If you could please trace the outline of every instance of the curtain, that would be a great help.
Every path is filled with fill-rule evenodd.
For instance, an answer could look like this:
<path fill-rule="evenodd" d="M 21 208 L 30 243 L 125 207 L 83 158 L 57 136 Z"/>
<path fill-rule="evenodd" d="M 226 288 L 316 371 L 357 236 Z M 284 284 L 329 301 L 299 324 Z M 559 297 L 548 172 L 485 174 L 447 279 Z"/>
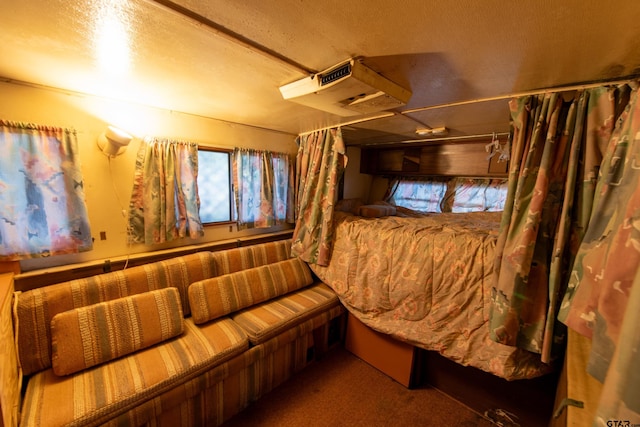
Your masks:
<path fill-rule="evenodd" d="M 133 187 L 129 210 L 129 227 L 130 241 L 134 243 L 157 244 L 188 236 L 194 239 L 205 235 L 199 216 L 199 200 L 197 187 L 198 157 L 197 143 L 186 142 L 147 137 L 143 140 L 137 155 Z"/>
<path fill-rule="evenodd" d="M 0 261 L 6 261 L 73 253 L 92 250 L 92 241 L 85 200 L 76 133 L 74 130 L 5 121 L 0 121 L 0 204 Z"/>
<path fill-rule="evenodd" d="M 476 178 L 455 178 L 449 181 L 449 189 L 446 196 L 441 203 L 443 212 L 452 212 L 456 213 L 465 212 L 492 211 L 503 211 L 508 185 L 506 179 Z"/>
<path fill-rule="evenodd" d="M 293 169 L 287 154 L 258 150 L 236 148 L 234 151 L 233 164 L 234 193 L 236 206 L 238 229 L 253 228 L 263 228 L 270 227 L 288 222 L 294 223 L 293 178 Z"/>
<path fill-rule="evenodd" d="M 630 95 L 630 101 L 618 119 L 613 134 L 608 142 L 595 190 L 591 215 L 574 263 L 559 315 L 560 320 L 579 333 L 591 338 L 592 346 L 587 369 L 592 376 L 604 383 L 595 425 L 603 425 L 610 420 L 624 420 L 628 423 L 640 423 L 640 375 L 638 355 L 640 350 L 640 149 L 640 106 L 636 85 Z"/>
<path fill-rule="evenodd" d="M 284 153 L 271 153 L 271 157 L 274 173 L 274 202 L 276 217 L 279 222 L 295 223 L 295 207 L 294 184 L 294 168 L 288 154 Z"/>
<path fill-rule="evenodd" d="M 441 207 L 441 203 L 445 196 L 447 191 L 447 179 L 443 178 L 405 179 L 393 178 L 390 181 L 384 200 L 395 205 L 404 207 L 421 212 L 442 212 Z"/>
<path fill-rule="evenodd" d="M 624 99 L 624 91 L 613 87 L 599 87 L 593 89 L 578 91 L 566 101 L 563 94 L 555 93 L 517 98 L 510 101 L 512 136 L 512 147 L 508 193 L 503 213 L 494 271 L 494 285 L 491 290 L 490 335 L 495 341 L 539 353 L 543 362 L 551 362 L 562 348 L 565 331 L 557 319 L 559 304 L 564 294 L 571 266 L 586 227 L 593 203 L 593 191 L 603 154 L 612 132 L 616 114 L 617 101 Z"/>
<path fill-rule="evenodd" d="M 507 190 L 507 179 L 477 178 L 444 178 L 432 177 L 411 179 L 392 178 L 385 194 L 384 200 L 394 205 L 425 213 L 454 212 L 503 211 Z"/>
<path fill-rule="evenodd" d="M 293 235 L 292 256 L 298 256 L 304 261 L 321 265 L 327 265 L 330 259 L 333 235 L 333 219 L 334 205 L 337 200 L 339 182 L 347 162 L 346 152 L 340 128 L 335 128 L 315 132 L 297 137 L 297 143 L 299 147 L 296 162 L 296 222 Z"/>

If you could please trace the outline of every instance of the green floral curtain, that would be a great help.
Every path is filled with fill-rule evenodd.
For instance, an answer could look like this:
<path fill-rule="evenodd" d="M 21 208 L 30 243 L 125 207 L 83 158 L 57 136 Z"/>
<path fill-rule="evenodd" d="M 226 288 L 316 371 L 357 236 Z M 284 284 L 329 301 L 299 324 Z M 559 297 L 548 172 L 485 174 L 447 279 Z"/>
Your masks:
<path fill-rule="evenodd" d="M 14 261 L 22 259 L 73 253 L 92 250 L 92 241 L 86 207 L 76 133 L 74 130 L 5 121 L 0 121 L 0 207 L 0 261 Z"/>
<path fill-rule="evenodd" d="M 598 178 L 591 215 L 574 263 L 559 315 L 559 319 L 569 327 L 592 340 L 591 352 L 587 369 L 590 374 L 604 384 L 594 425 L 604 425 L 611 420 L 624 420 L 632 425 L 640 422 L 640 305 L 640 104 L 636 85 L 631 93 L 628 105 L 618 119 L 612 137 L 607 141 L 606 150 Z"/>
<path fill-rule="evenodd" d="M 299 147 L 296 162 L 296 223 L 293 235 L 292 255 L 297 256 L 307 262 L 323 265 L 327 265 L 330 259 L 332 245 L 333 231 L 332 223 L 333 219 L 334 205 L 337 200 L 339 182 L 347 162 L 346 152 L 340 128 L 323 130 L 300 136 L 296 139 Z"/>
<path fill-rule="evenodd" d="M 614 125 L 618 102 L 623 102 L 625 91 L 612 87 L 599 87 L 593 89 L 577 91 L 574 96 L 557 93 L 523 97 L 511 100 L 512 147 L 508 193 L 502 220 L 496 262 L 490 319 L 491 337 L 498 342 L 539 353 L 543 362 L 551 362 L 562 348 L 565 331 L 557 319 L 559 304 L 564 294 L 571 266 L 586 227 L 593 203 L 593 194 L 600 164 Z"/>
<path fill-rule="evenodd" d="M 233 162 L 234 195 L 236 206 L 238 229 L 255 228 L 264 228 L 282 224 L 294 222 L 293 177 L 293 168 L 286 153 L 274 153 L 267 151 L 235 148 Z"/>
<path fill-rule="evenodd" d="M 197 186 L 198 160 L 198 151 L 195 143 L 147 137 L 143 140 L 137 155 L 133 187 L 129 210 L 129 240 L 134 243 L 157 244 L 188 236 L 193 239 L 205 235 L 199 216 L 199 202 Z"/>

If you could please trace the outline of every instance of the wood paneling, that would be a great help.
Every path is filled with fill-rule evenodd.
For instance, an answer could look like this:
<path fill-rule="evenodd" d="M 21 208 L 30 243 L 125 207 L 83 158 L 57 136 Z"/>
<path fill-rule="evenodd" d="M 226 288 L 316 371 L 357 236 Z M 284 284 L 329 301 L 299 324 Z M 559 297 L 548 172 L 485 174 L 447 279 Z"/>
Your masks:
<path fill-rule="evenodd" d="M 507 177 L 508 162 L 497 162 L 497 156 L 490 157 L 485 147 L 490 141 L 481 141 L 431 144 L 422 146 L 374 148 L 363 148 L 361 152 L 361 172 L 376 175 L 425 176 L 444 176 Z"/>
<path fill-rule="evenodd" d="M 20 383 L 13 331 L 12 309 L 13 293 L 13 273 L 0 274 L 0 343 L 3 343 L 0 347 L 0 427 L 9 427 L 16 426 L 18 422 L 18 409 L 20 402 Z"/>
<path fill-rule="evenodd" d="M 418 368 L 420 366 L 418 362 L 420 352 L 412 345 L 394 339 L 389 336 L 370 329 L 355 317 L 349 314 L 347 322 L 347 327 L 345 343 L 345 348 L 358 357 L 384 373 L 406 387 L 415 387 L 420 379 Z"/>
<path fill-rule="evenodd" d="M 426 382 L 478 412 L 504 425 L 518 425 L 530 427 L 548 427 L 552 417 L 554 401 L 559 372 L 555 372 L 541 377 L 513 381 L 509 381 L 472 367 L 460 365 L 432 351 L 426 351 L 424 355 L 424 373 Z M 519 424 L 507 423 L 507 417 L 511 418 Z"/>
<path fill-rule="evenodd" d="M 462 176 L 466 175 L 481 176 L 488 174 L 488 167 L 487 154 L 484 149 L 484 145 L 476 144 L 445 144 L 447 145 L 429 146 L 423 147 L 420 158 L 420 172 L 424 174 L 455 176 Z"/>

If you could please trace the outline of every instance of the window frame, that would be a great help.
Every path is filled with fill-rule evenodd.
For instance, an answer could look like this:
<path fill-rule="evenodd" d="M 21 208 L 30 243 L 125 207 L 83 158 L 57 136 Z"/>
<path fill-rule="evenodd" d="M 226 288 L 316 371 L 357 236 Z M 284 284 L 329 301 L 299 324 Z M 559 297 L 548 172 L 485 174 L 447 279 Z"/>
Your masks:
<path fill-rule="evenodd" d="M 198 145 L 198 151 L 223 153 L 227 154 L 228 166 L 229 195 L 228 193 L 229 201 L 229 220 L 223 221 L 205 222 L 201 220 L 204 227 L 218 226 L 223 225 L 232 225 L 236 223 L 235 216 L 235 203 L 233 181 L 233 162 L 232 164 L 233 149 L 212 147 L 208 146 L 202 146 Z M 202 198 L 200 198 L 200 206 L 202 206 Z M 199 163 L 200 165 L 200 158 Z"/>

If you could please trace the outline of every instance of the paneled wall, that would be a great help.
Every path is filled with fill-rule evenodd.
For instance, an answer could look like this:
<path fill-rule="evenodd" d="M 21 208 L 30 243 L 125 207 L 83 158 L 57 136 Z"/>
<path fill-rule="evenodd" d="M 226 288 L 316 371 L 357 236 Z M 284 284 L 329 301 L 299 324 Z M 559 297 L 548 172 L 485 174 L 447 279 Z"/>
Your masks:
<path fill-rule="evenodd" d="M 444 176 L 503 177 L 507 177 L 508 167 L 508 162 L 504 161 L 498 162 L 498 156 L 494 155 L 490 159 L 485 147 L 492 141 L 488 140 L 478 140 L 473 142 L 453 142 L 432 144 L 420 146 L 411 146 L 368 148 L 362 148 L 360 172 L 375 175 L 390 175 L 413 176 L 429 175 Z"/>

